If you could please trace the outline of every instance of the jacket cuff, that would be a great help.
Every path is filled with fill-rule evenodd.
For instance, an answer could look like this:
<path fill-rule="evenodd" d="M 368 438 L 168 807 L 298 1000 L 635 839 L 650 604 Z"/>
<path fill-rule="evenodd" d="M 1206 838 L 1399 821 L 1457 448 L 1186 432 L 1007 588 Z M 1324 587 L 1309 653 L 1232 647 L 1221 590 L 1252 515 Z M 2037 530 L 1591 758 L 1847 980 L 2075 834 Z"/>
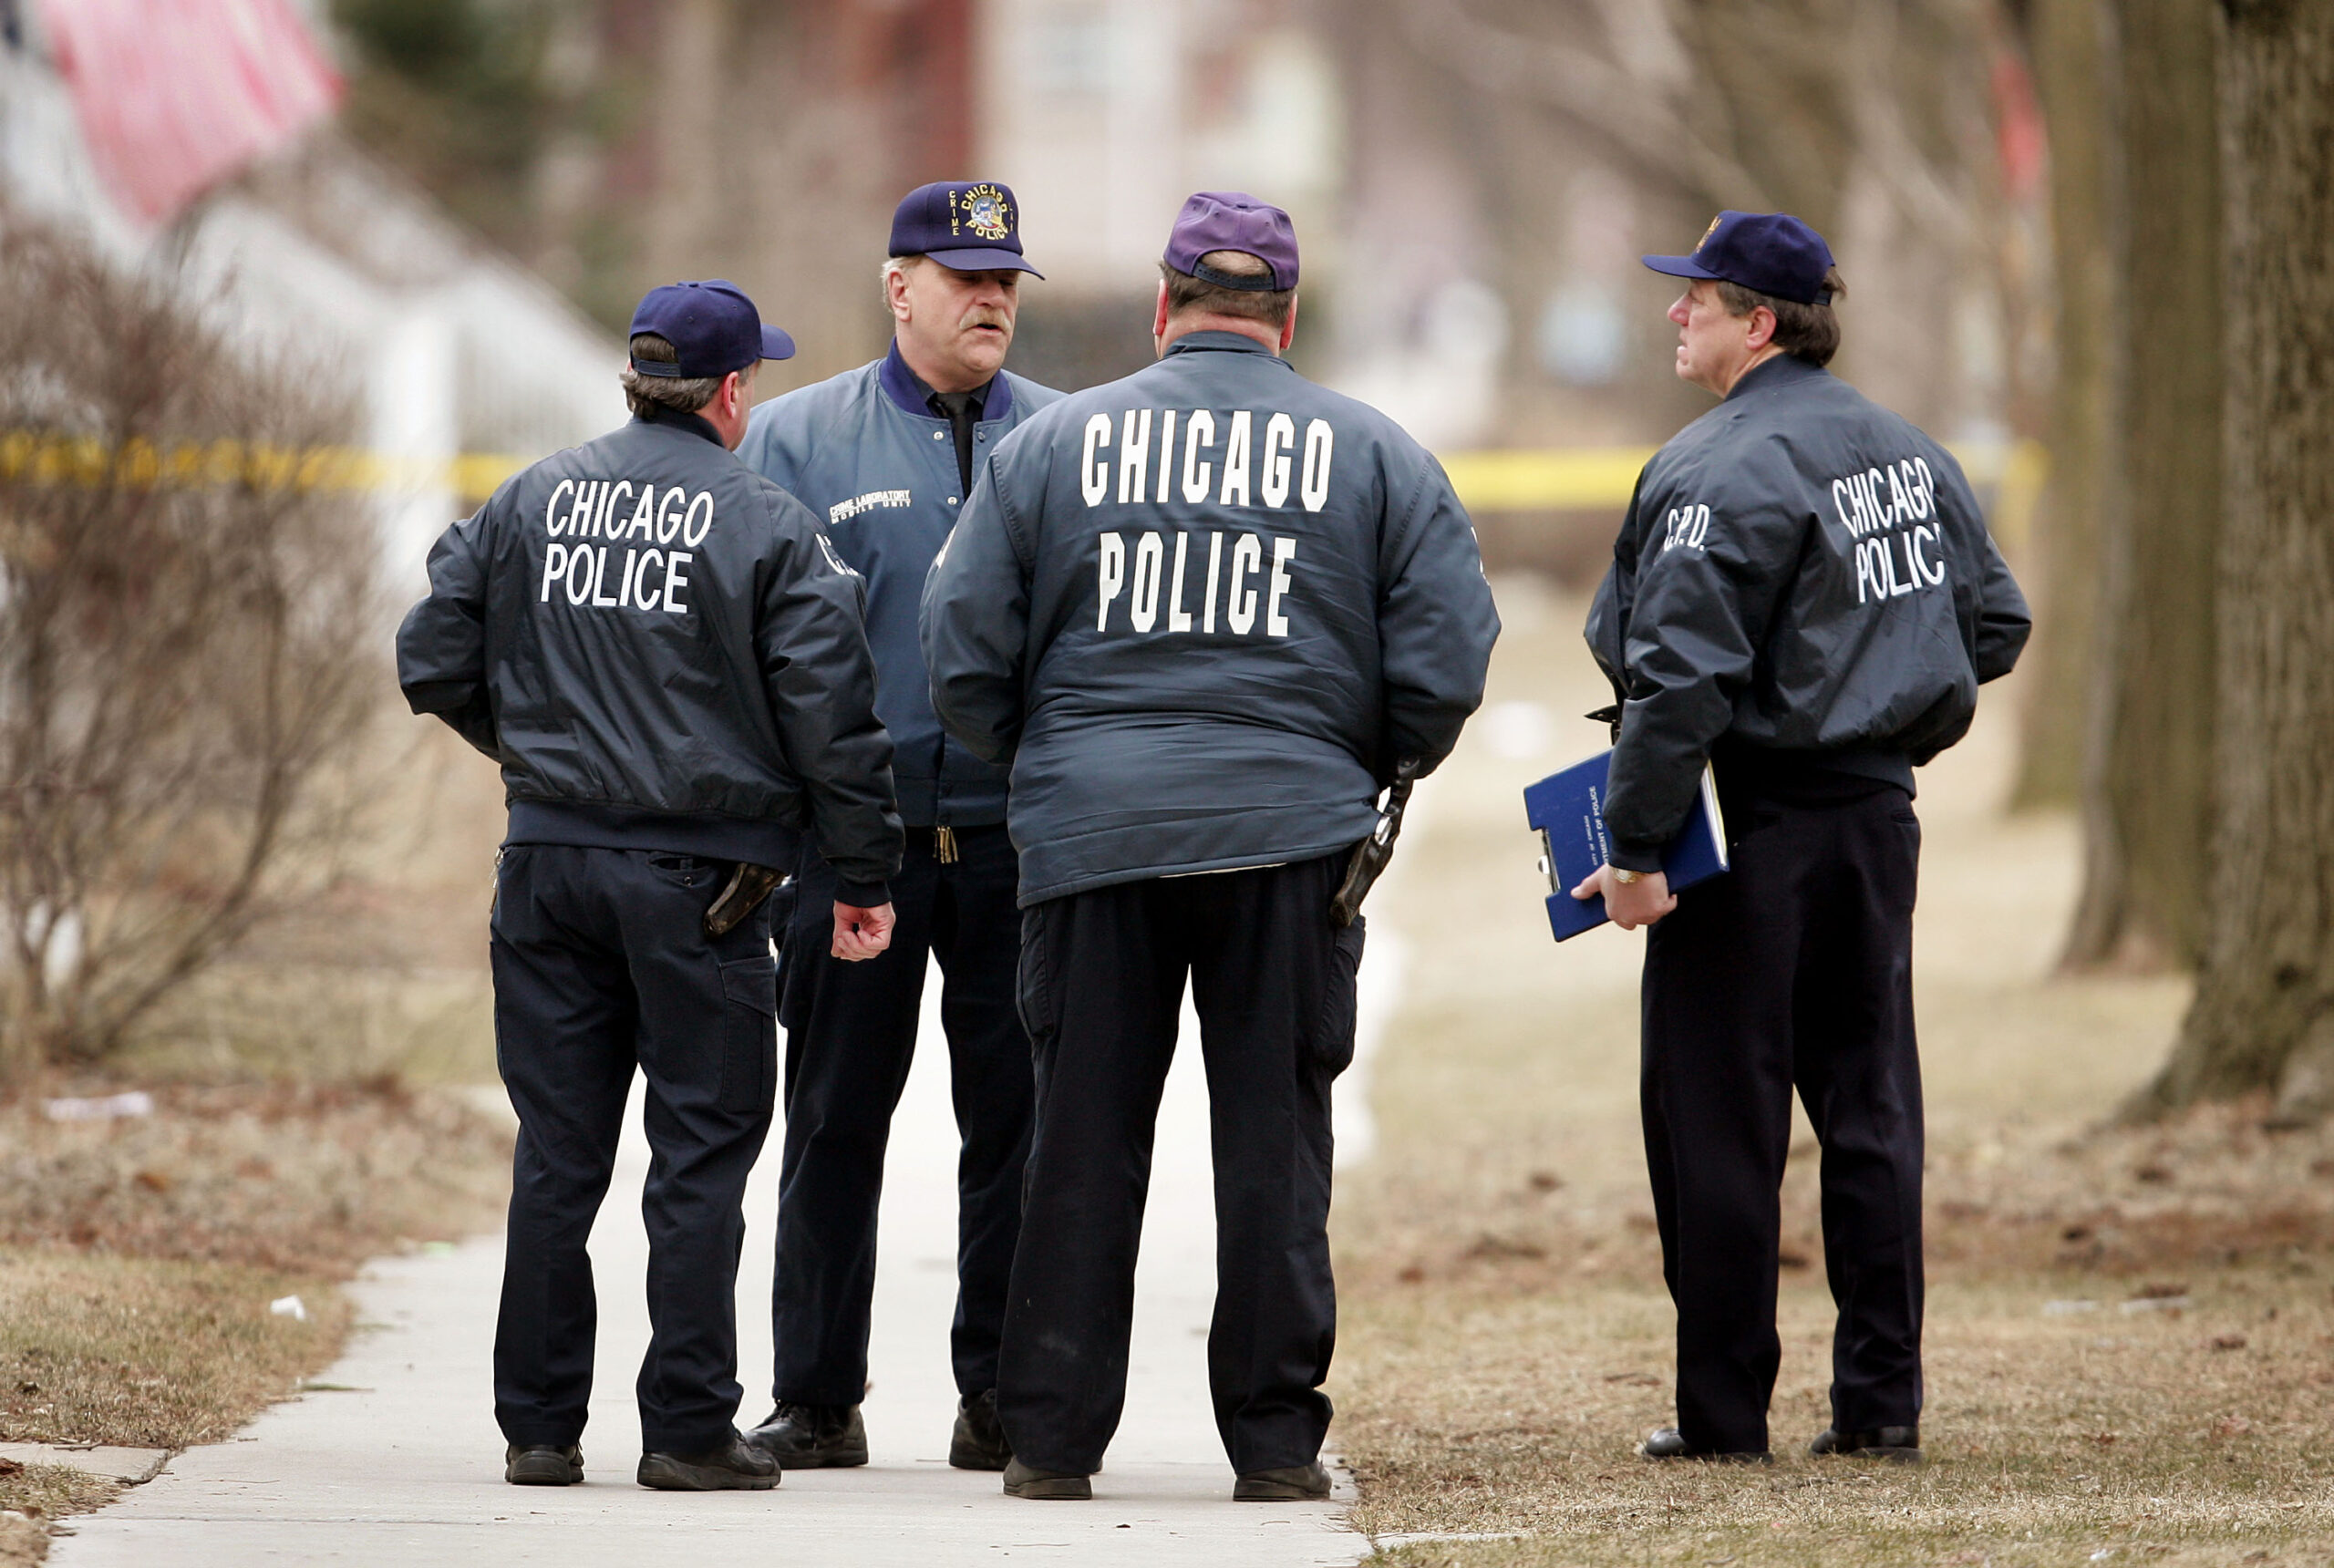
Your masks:
<path fill-rule="evenodd" d="M 838 882 L 835 896 L 837 902 L 858 908 L 873 909 L 893 902 L 887 882 L 858 882 L 844 880 Z"/>
<path fill-rule="evenodd" d="M 1648 874 L 1662 872 L 1662 845 L 1626 844 L 1616 839 L 1611 842 L 1607 862 L 1614 868 Z"/>

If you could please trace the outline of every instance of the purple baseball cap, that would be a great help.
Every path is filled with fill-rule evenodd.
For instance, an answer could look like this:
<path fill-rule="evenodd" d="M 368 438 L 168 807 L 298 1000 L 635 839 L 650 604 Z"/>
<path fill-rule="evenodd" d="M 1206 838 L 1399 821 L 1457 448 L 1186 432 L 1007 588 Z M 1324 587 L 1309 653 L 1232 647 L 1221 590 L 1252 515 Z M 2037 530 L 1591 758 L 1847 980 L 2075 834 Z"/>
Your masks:
<path fill-rule="evenodd" d="M 1293 224 L 1286 211 L 1244 193 L 1201 191 L 1189 196 L 1173 224 L 1162 259 L 1172 268 L 1219 287 L 1263 292 L 1294 289 L 1298 280 L 1298 253 Z M 1201 256 L 1221 249 L 1251 255 L 1266 263 L 1267 274 L 1245 276 L 1227 273 L 1202 265 Z"/>
<path fill-rule="evenodd" d="M 921 186 L 904 198 L 895 211 L 888 253 L 897 257 L 923 255 L 955 271 L 1017 270 L 1042 278 L 1042 274 L 1024 258 L 1019 232 L 1017 203 L 1010 189 L 994 181 L 946 181 Z"/>
<path fill-rule="evenodd" d="M 1833 263 L 1828 245 L 1811 226 L 1788 213 L 1753 214 L 1727 209 L 1715 218 L 1690 256 L 1648 255 L 1640 258 L 1647 268 L 1670 275 L 1730 282 L 1763 294 L 1812 305 L 1830 303 L 1823 281 Z"/>
<path fill-rule="evenodd" d="M 666 338 L 676 350 L 676 364 L 631 362 L 635 372 L 652 377 L 689 379 L 722 377 L 764 359 L 791 358 L 796 346 L 784 330 L 763 325 L 755 305 L 740 289 L 726 279 L 679 282 L 651 289 L 636 308 L 626 335 L 650 334 Z"/>

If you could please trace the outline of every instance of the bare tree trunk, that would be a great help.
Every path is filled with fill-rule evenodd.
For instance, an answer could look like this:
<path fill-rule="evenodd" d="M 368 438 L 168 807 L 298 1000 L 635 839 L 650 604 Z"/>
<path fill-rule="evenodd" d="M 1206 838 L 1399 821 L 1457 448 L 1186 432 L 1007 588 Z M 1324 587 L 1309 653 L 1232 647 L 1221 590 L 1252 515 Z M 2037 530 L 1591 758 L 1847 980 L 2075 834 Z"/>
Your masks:
<path fill-rule="evenodd" d="M 2085 884 L 2065 957 L 2071 965 L 2194 965 L 2202 955 L 2215 697 L 2215 574 L 2221 503 L 2221 196 L 2215 77 L 2221 25 L 2215 0 L 2116 0 L 2121 157 L 2117 224 L 2121 480 L 2107 487 L 2112 504 L 2101 521 L 2101 598 L 2092 651 L 2092 729 L 2084 765 Z"/>
<path fill-rule="evenodd" d="M 2121 315 L 2113 204 L 2117 178 L 2111 12 L 2102 0 L 2035 0 L 2029 23 L 2033 71 L 2050 134 L 2057 384 L 2050 422 L 2051 472 L 2040 517 L 2037 628 L 2015 805 L 2072 805 L 2079 798 L 2093 708 L 2093 653 L 2099 628 L 2102 531 L 2115 476 Z"/>
<path fill-rule="evenodd" d="M 2206 946 L 2196 998 L 2174 1056 L 2133 1109 L 2143 1111 L 2271 1088 L 2287 1116 L 2322 1115 L 2334 1102 L 2334 7 L 2316 0 L 2230 0 L 2222 84 L 2226 191 L 2226 482 L 2221 555 L 2218 770 Z"/>

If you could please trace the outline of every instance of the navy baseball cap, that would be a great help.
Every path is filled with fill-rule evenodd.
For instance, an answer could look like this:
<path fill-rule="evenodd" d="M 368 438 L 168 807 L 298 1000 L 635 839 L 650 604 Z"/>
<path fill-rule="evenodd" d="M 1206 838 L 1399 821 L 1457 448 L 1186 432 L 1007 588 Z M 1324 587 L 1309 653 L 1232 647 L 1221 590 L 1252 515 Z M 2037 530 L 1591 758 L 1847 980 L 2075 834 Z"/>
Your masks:
<path fill-rule="evenodd" d="M 1244 193 L 1201 191 L 1189 196 L 1174 222 L 1162 260 L 1172 268 L 1219 287 L 1262 292 L 1292 289 L 1298 282 L 1298 252 L 1292 221 L 1286 211 Z M 1202 265 L 1201 256 L 1221 249 L 1253 255 L 1266 264 L 1267 273 L 1256 275 L 1230 274 Z"/>
<path fill-rule="evenodd" d="M 1017 270 L 1042 278 L 1043 274 L 1025 259 L 1019 236 L 1017 202 L 1008 187 L 991 181 L 948 181 L 924 185 L 910 192 L 896 207 L 888 252 L 893 256 L 922 255 L 957 271 Z"/>
<path fill-rule="evenodd" d="M 687 379 L 719 377 L 764 359 L 790 359 L 796 345 L 785 331 L 763 324 L 752 301 L 730 281 L 717 279 L 670 284 L 650 290 L 635 311 L 627 335 L 652 334 L 666 339 L 676 349 L 676 364 L 632 361 L 634 370 L 651 377 Z"/>
<path fill-rule="evenodd" d="M 1641 258 L 1646 267 L 1669 275 L 1730 282 L 1766 295 L 1808 304 L 1828 304 L 1830 296 L 1823 283 L 1834 262 L 1823 237 L 1800 219 L 1785 213 L 1755 214 L 1729 210 L 1718 214 L 1691 255 L 1647 255 Z"/>

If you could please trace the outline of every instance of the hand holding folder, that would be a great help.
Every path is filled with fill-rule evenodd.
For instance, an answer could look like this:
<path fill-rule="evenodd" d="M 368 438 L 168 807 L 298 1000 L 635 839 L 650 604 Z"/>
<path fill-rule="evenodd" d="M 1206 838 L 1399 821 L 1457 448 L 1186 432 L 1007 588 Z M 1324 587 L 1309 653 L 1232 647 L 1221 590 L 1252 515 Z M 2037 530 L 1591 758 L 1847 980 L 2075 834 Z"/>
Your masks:
<path fill-rule="evenodd" d="M 1606 923 L 1610 918 L 1601 897 L 1575 900 L 1569 891 L 1608 862 L 1611 847 L 1603 815 L 1612 752 L 1608 749 L 1527 787 L 1523 793 L 1528 822 L 1543 835 L 1544 853 L 1541 865 L 1551 884 L 1546 907 L 1554 936 L 1559 943 Z M 1729 862 L 1726 834 L 1712 773 L 1706 765 L 1698 800 L 1678 833 L 1663 851 L 1663 869 L 1672 893 L 1726 872 Z"/>

